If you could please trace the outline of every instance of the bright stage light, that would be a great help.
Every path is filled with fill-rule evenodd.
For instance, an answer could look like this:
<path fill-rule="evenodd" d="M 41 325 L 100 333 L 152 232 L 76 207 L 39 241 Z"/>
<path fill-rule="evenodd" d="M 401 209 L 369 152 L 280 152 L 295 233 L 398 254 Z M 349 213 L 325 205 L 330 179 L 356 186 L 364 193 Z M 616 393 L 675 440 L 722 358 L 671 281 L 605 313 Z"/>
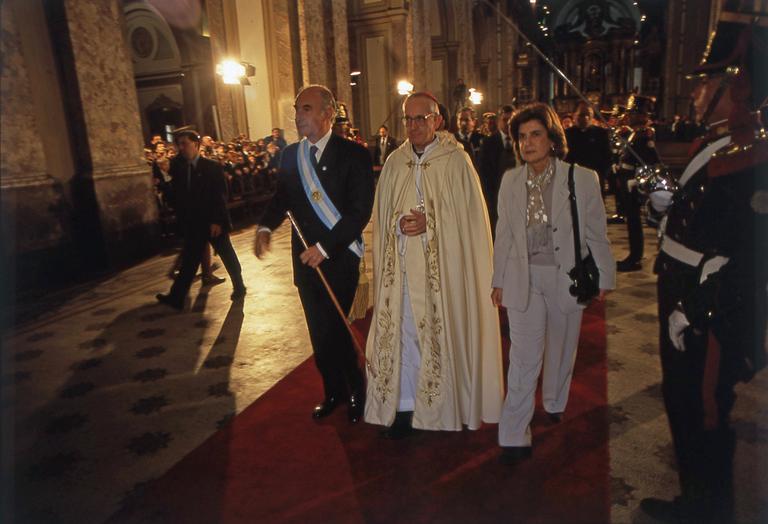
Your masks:
<path fill-rule="evenodd" d="M 246 66 L 234 60 L 225 60 L 216 65 L 216 73 L 221 76 L 225 84 L 240 84 L 242 78 L 245 78 L 246 74 Z"/>
<path fill-rule="evenodd" d="M 478 91 L 477 91 L 473 88 L 468 89 L 470 93 L 469 97 L 469 101 L 474 105 L 479 105 L 482 103 L 483 97 L 482 93 Z"/>
<path fill-rule="evenodd" d="M 408 95 L 412 92 L 414 88 L 413 84 L 406 80 L 400 80 L 397 85 L 398 94 L 403 95 Z"/>

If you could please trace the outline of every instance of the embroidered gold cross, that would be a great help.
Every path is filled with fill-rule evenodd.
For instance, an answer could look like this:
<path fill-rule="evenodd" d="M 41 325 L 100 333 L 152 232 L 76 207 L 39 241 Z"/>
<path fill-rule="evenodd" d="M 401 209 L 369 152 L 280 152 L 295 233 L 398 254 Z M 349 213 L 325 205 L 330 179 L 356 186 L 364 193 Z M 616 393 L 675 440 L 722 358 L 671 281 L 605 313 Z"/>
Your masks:
<path fill-rule="evenodd" d="M 414 167 L 415 166 L 420 166 L 425 170 L 430 166 L 430 162 L 420 163 L 414 162 L 412 160 L 408 161 L 407 165 L 409 169 Z"/>

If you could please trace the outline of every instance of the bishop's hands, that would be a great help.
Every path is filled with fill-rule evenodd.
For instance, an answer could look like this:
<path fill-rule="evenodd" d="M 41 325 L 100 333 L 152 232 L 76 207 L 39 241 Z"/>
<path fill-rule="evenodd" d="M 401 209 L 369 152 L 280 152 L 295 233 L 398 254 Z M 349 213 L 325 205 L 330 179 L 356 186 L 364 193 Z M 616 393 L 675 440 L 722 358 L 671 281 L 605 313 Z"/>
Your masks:
<path fill-rule="evenodd" d="M 258 231 L 256 235 L 254 248 L 254 252 L 258 259 L 263 259 L 266 254 L 271 250 L 271 232 L 265 230 L 261 231 Z"/>
<path fill-rule="evenodd" d="M 426 232 L 426 217 L 425 213 L 416 209 L 411 209 L 409 214 L 402 216 L 399 222 L 400 231 L 407 236 L 415 236 L 420 235 Z"/>

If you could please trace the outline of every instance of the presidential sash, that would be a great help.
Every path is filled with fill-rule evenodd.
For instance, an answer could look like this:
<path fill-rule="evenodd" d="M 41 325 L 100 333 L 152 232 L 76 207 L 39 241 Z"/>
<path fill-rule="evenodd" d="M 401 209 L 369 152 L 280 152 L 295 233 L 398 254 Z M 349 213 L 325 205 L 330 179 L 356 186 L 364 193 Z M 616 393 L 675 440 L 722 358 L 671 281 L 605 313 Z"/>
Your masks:
<path fill-rule="evenodd" d="M 314 211 L 326 227 L 331 230 L 340 219 L 341 215 L 325 191 L 310 160 L 310 145 L 308 140 L 305 138 L 301 140 L 297 149 L 297 161 L 302 185 L 306 195 Z M 364 243 L 360 240 L 355 240 L 347 247 L 361 259 L 364 253 Z"/>

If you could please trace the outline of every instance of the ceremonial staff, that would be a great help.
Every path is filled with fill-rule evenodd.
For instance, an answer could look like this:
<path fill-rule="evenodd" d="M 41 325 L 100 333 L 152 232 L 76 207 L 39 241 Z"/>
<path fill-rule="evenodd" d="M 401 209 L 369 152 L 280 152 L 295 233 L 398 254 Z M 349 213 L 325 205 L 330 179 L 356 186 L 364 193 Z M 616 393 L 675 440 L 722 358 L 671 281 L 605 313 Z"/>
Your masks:
<path fill-rule="evenodd" d="M 361 344 L 346 315 L 340 305 L 337 298 L 320 267 L 316 267 L 315 269 L 335 307 L 342 319 L 349 333 L 351 338 L 360 363 L 364 363 L 366 367 L 375 378 L 376 374 L 373 368 L 366 358 L 365 353 Z M 299 226 L 290 210 L 286 214 L 291 223 L 305 250 L 309 248 L 304 236 Z"/>

